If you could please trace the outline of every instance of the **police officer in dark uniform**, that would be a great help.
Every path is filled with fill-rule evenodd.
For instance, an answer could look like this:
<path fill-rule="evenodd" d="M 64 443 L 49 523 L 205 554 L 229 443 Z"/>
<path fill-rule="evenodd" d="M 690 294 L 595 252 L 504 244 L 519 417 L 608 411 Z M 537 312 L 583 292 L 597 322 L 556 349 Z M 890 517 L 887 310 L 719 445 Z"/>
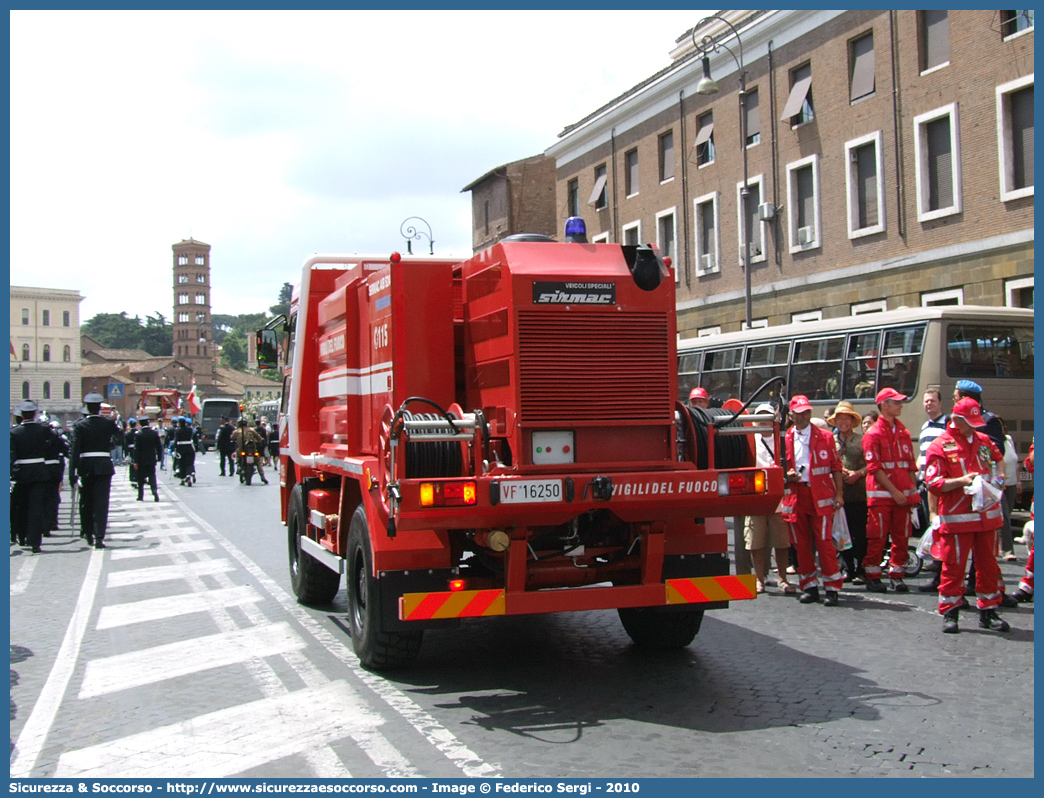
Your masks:
<path fill-rule="evenodd" d="M 47 461 L 57 449 L 57 436 L 49 425 L 34 421 L 37 407 L 34 402 L 27 400 L 18 407 L 22 422 L 17 426 L 12 428 L 10 444 L 11 476 L 15 483 L 11 497 L 12 507 L 12 542 L 30 546 L 33 554 L 41 553 L 42 536 L 48 523 L 53 473 Z"/>
<path fill-rule="evenodd" d="M 140 428 L 135 441 L 135 461 L 138 491 L 137 501 L 143 501 L 145 482 L 148 481 L 155 501 L 159 503 L 156 475 L 156 465 L 162 459 L 163 447 L 159 433 L 150 426 L 150 418 L 146 415 L 139 419 Z"/>
<path fill-rule="evenodd" d="M 227 458 L 229 469 L 229 476 L 235 476 L 235 446 L 232 439 L 235 429 L 227 417 L 221 417 L 222 422 L 216 434 L 216 444 L 220 457 L 220 476 L 226 476 L 225 466 Z"/>
<path fill-rule="evenodd" d="M 128 464 L 129 481 L 132 485 L 136 485 L 137 480 L 134 456 L 136 437 L 138 433 L 135 419 L 131 418 L 128 422 L 128 429 L 124 436 L 124 454 Z"/>
<path fill-rule="evenodd" d="M 111 483 L 115 470 L 111 457 L 111 442 L 116 426 L 113 420 L 99 415 L 103 398 L 101 394 L 93 392 L 84 397 L 88 414 L 74 424 L 70 463 L 70 481 L 80 478 L 80 510 L 81 536 L 97 549 L 105 548 L 104 541 L 107 523 Z"/>
<path fill-rule="evenodd" d="M 178 457 L 178 472 L 174 475 L 179 478 L 182 486 L 191 486 L 195 479 L 195 469 L 194 465 L 195 453 L 195 445 L 193 439 L 193 431 L 189 424 L 189 419 L 182 417 L 177 422 L 178 426 L 173 434 L 174 443 Z"/>
<path fill-rule="evenodd" d="M 59 426 L 58 421 L 54 421 L 50 425 L 55 437 L 47 456 L 45 463 L 48 467 L 51 477 L 51 493 L 49 498 L 48 521 L 45 527 L 44 536 L 50 536 L 50 532 L 59 529 L 58 513 L 61 500 L 60 492 L 65 473 L 65 464 L 70 452 L 69 442 Z"/>

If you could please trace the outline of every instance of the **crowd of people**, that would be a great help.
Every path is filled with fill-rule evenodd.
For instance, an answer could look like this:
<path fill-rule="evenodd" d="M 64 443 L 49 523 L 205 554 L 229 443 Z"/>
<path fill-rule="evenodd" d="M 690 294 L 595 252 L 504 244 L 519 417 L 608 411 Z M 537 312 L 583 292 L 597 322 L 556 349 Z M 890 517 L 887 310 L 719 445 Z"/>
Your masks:
<path fill-rule="evenodd" d="M 38 405 L 28 399 L 19 405 L 17 422 L 11 426 L 11 499 L 10 510 L 11 544 L 28 548 L 33 555 L 42 553 L 42 539 L 59 529 L 59 508 L 67 464 L 74 506 L 69 523 L 78 509 L 80 536 L 93 548 L 104 549 L 112 478 L 117 466 L 127 465 L 129 481 L 137 490 L 137 501 L 143 501 L 147 485 L 155 502 L 160 502 L 156 469 L 165 470 L 167 454 L 172 458 L 174 476 L 187 488 L 196 482 L 195 455 L 203 449 L 200 428 L 188 416 L 165 420 L 158 429 L 148 415 L 126 421 L 102 415 L 103 396 L 93 391 L 84 397 L 83 417 L 74 423 L 68 436 L 59 423 L 38 416 Z M 261 416 L 255 429 L 249 426 L 245 417 L 241 417 L 236 428 L 225 417 L 217 437 L 222 477 L 228 462 L 230 476 L 236 473 L 236 456 L 253 455 L 262 484 L 268 484 L 263 468 L 279 457 L 278 429 Z"/>
<path fill-rule="evenodd" d="M 756 435 L 755 450 L 758 465 L 782 464 L 785 472 L 785 496 L 773 516 L 744 518 L 743 545 L 749 553 L 757 592 L 764 593 L 773 552 L 779 588 L 786 594 L 799 594 L 800 603 L 838 606 L 843 583 L 864 587 L 869 593 L 907 593 L 906 573 L 912 535 L 918 537 L 929 556 L 932 580 L 917 590 L 938 593 L 944 633 L 959 632 L 959 610 L 971 608 L 965 594 L 976 596 L 980 628 L 1002 632 L 1010 629 L 996 608 L 1033 600 L 1033 539 L 1025 573 L 1015 593 L 1008 595 L 997 560 L 1015 561 L 1012 512 L 1019 495 L 1019 457 L 1001 419 L 983 408 L 982 387 L 972 380 L 958 380 L 948 414 L 939 390 L 931 387 L 922 397 L 928 419 L 914 437 L 900 419 L 906 396 L 889 387 L 875 395 L 876 410 L 862 416 L 849 401 L 841 401 L 822 418 L 813 418 L 813 408 L 806 396 L 792 396 L 788 408 L 791 422 L 777 443 L 770 435 Z M 707 392 L 696 387 L 690 396 L 690 405 L 707 407 Z M 754 409 L 759 414 L 779 412 L 769 403 Z M 1023 466 L 1033 471 L 1033 448 Z"/>

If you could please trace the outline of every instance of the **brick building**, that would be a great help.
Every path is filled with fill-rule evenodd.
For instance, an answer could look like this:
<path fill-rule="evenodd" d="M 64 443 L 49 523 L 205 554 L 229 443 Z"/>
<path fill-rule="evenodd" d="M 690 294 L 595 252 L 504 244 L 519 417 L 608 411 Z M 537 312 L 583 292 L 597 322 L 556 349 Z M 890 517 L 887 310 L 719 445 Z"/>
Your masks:
<path fill-rule="evenodd" d="M 802 11 L 722 11 L 739 32 L 746 77 L 746 140 L 741 148 L 739 73 L 733 56 L 721 48 L 709 54 L 709 69 L 720 90 L 709 97 L 695 93 L 703 71 L 691 30 L 678 38 L 670 65 L 562 132 L 547 154 L 555 159 L 559 226 L 576 209 L 585 218 L 591 241 L 654 242 L 673 258 L 678 286 L 678 328 L 681 335 L 741 329 L 745 319 L 745 280 L 741 265 L 739 209 L 745 151 L 748 177 L 748 222 L 753 326 L 928 304 L 1032 305 L 1033 291 L 1033 11 Z M 713 20 L 695 32 L 739 50 L 728 26 Z"/>
<path fill-rule="evenodd" d="M 556 237 L 555 161 L 541 154 L 496 167 L 461 190 L 472 192 L 473 251 L 477 253 L 508 235 L 519 233 L 537 233 Z"/>
<path fill-rule="evenodd" d="M 190 238 L 173 245 L 173 287 L 174 307 L 173 330 L 173 356 L 188 366 L 195 375 L 199 386 L 209 385 L 216 380 L 216 366 L 211 321 L 210 289 L 210 245 Z"/>

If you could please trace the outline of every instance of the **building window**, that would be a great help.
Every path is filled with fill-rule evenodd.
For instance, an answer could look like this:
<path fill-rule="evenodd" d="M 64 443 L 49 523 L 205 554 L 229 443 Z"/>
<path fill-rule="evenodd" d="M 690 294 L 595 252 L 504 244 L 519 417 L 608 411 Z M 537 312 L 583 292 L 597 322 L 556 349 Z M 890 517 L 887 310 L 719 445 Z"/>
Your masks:
<path fill-rule="evenodd" d="M 188 294 L 178 294 L 178 305 L 188 304 L 189 299 Z"/>
<path fill-rule="evenodd" d="M 918 219 L 923 222 L 961 212 L 961 185 L 960 152 L 958 130 L 958 105 L 954 103 L 915 117 L 914 126 Z"/>
<path fill-rule="evenodd" d="M 1033 309 L 1034 305 L 1034 277 L 1027 277 L 1010 280 L 1005 283 L 1006 304 L 1008 307 L 1027 308 Z"/>
<path fill-rule="evenodd" d="M 42 312 L 42 326 L 50 326 L 50 315 L 49 310 L 45 309 Z"/>
<path fill-rule="evenodd" d="M 50 346 L 45 344 L 43 347 L 42 358 L 43 362 L 50 362 Z"/>
<path fill-rule="evenodd" d="M 1007 38 L 1017 33 L 1033 29 L 1034 25 L 1034 9 L 1028 10 L 1000 10 L 1000 14 L 1001 30 L 1002 38 Z"/>
<path fill-rule="evenodd" d="M 188 256 L 180 255 L 177 260 L 178 265 L 188 265 Z"/>
<path fill-rule="evenodd" d="M 63 347 L 63 362 L 71 362 L 71 348 L 68 344 Z"/>
<path fill-rule="evenodd" d="M 676 256 L 675 249 L 676 235 L 675 208 L 671 208 L 656 214 L 657 232 L 657 243 L 661 256 L 674 260 Z M 679 280 L 677 267 L 675 265 L 675 282 Z"/>
<path fill-rule="evenodd" d="M 71 322 L 71 316 L 69 311 L 63 311 L 63 327 L 69 327 Z"/>
<path fill-rule="evenodd" d="M 698 168 L 713 163 L 715 156 L 715 151 L 713 133 L 713 113 L 709 112 L 699 117 L 698 122 L 698 128 L 694 146 L 696 150 Z"/>
<path fill-rule="evenodd" d="M 71 399 L 71 383 L 66 381 L 63 385 L 63 399 Z"/>
<path fill-rule="evenodd" d="M 851 41 L 849 49 L 850 91 L 850 101 L 854 102 L 865 97 L 872 96 L 875 92 L 875 61 L 873 31 Z"/>
<path fill-rule="evenodd" d="M 637 194 L 639 190 L 638 169 L 638 153 L 636 148 L 625 153 L 625 166 L 626 196 L 629 197 Z"/>
<path fill-rule="evenodd" d="M 744 211 L 744 225 L 738 225 L 738 234 L 742 236 L 745 231 L 749 247 L 748 263 L 755 263 L 766 259 L 766 239 L 764 226 L 758 218 L 758 210 L 763 192 L 764 174 L 748 178 L 748 190 L 746 207 Z M 737 208 L 743 208 L 742 182 L 738 182 L 737 187 Z M 744 242 L 741 236 L 738 241 L 739 247 L 739 262 L 742 266 Z M 740 226 L 745 230 L 739 230 Z"/>
<path fill-rule="evenodd" d="M 178 284 L 186 284 L 190 281 L 187 274 L 179 274 L 177 277 Z"/>
<path fill-rule="evenodd" d="M 741 322 L 741 330 L 754 329 L 763 329 L 769 327 L 768 318 L 763 318 L 759 319 L 753 319 L 748 327 L 746 321 Z"/>
<path fill-rule="evenodd" d="M 964 304 L 963 288 L 958 288 L 933 292 L 923 293 L 921 297 L 921 303 L 922 307 L 938 306 L 959 306 Z"/>
<path fill-rule="evenodd" d="M 847 216 L 848 220 L 848 237 L 852 239 L 882 232 L 885 228 L 884 193 L 882 159 L 882 134 L 880 130 L 868 135 L 845 143 Z"/>
<path fill-rule="evenodd" d="M 43 391 L 42 398 L 49 400 L 51 397 L 51 389 L 50 382 L 48 381 L 43 383 Z"/>
<path fill-rule="evenodd" d="M 206 313 L 196 313 L 196 323 L 202 323 L 206 321 Z"/>
<path fill-rule="evenodd" d="M 189 322 L 189 313 L 178 313 L 178 323 L 185 323 Z"/>
<path fill-rule="evenodd" d="M 23 344 L 22 349 L 22 361 L 30 361 L 30 348 L 28 344 Z"/>
<path fill-rule="evenodd" d="M 204 265 L 204 256 L 200 255 L 196 255 L 198 256 L 195 256 L 195 265 Z"/>
<path fill-rule="evenodd" d="M 21 392 L 23 400 L 28 400 L 30 397 L 30 383 L 27 381 L 23 381 L 22 386 Z"/>
<path fill-rule="evenodd" d="M 637 246 L 640 242 L 641 234 L 640 220 L 627 225 L 623 226 L 622 230 L 623 245 Z"/>
<path fill-rule="evenodd" d="M 713 192 L 694 199 L 695 227 L 696 275 L 702 276 L 720 272 L 719 210 L 719 192 Z"/>
<path fill-rule="evenodd" d="M 817 310 L 792 314 L 792 323 L 820 321 L 822 320 L 822 310 Z"/>
<path fill-rule="evenodd" d="M 575 178 L 567 182 L 567 200 L 566 215 L 569 217 L 579 216 L 579 194 L 578 179 Z"/>
<path fill-rule="evenodd" d="M 659 136 L 658 145 L 659 161 L 660 183 L 665 182 L 673 179 L 675 174 L 673 144 L 673 131 L 668 131 Z"/>
<path fill-rule="evenodd" d="M 787 165 L 787 180 L 789 243 L 789 252 L 794 253 L 822 246 L 818 155 L 813 155 Z"/>
<path fill-rule="evenodd" d="M 594 173 L 594 187 L 587 203 L 594 206 L 597 211 L 607 207 L 607 193 L 606 189 L 607 177 L 607 172 L 606 165 L 603 164 L 596 167 Z"/>
<path fill-rule="evenodd" d="M 1034 195 L 1034 76 L 1030 75 L 996 88 L 1001 201 L 1006 201 Z"/>
<path fill-rule="evenodd" d="M 851 305 L 851 316 L 857 316 L 877 312 L 883 312 L 887 310 L 887 299 L 879 300 L 855 304 Z"/>
<path fill-rule="evenodd" d="M 196 282 L 200 284 L 205 284 L 206 280 L 205 275 L 201 273 L 197 273 L 196 276 Z"/>
<path fill-rule="evenodd" d="M 592 243 L 609 243 L 609 232 L 607 231 L 594 236 L 590 239 Z"/>
<path fill-rule="evenodd" d="M 28 308 L 23 308 L 21 311 L 21 322 L 23 326 L 28 326 L 30 322 L 30 314 Z"/>
<path fill-rule="evenodd" d="M 948 10 L 935 10 L 918 11 L 918 32 L 920 48 L 919 56 L 921 73 L 948 65 L 950 48 L 949 35 Z"/>
<path fill-rule="evenodd" d="M 814 117 L 814 113 L 811 88 L 812 76 L 810 63 L 806 63 L 790 71 L 790 81 L 791 89 L 782 116 L 782 121 L 788 122 L 794 127 L 811 121 Z"/>
<path fill-rule="evenodd" d="M 760 143 L 760 117 L 758 89 L 755 87 L 747 91 L 745 99 L 746 117 L 746 139 L 745 144 L 749 147 Z"/>
<path fill-rule="evenodd" d="M 721 326 L 713 326 L 711 327 L 698 328 L 697 333 L 697 338 L 706 337 L 721 334 Z"/>
<path fill-rule="evenodd" d="M 195 295 L 195 304 L 200 305 L 206 305 L 206 296 L 200 292 Z"/>

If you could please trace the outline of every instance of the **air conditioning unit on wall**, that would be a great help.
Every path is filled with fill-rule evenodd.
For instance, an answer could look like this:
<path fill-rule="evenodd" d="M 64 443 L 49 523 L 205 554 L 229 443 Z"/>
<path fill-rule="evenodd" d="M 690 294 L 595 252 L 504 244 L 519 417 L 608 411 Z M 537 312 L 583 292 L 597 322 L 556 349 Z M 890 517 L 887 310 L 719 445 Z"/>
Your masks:
<path fill-rule="evenodd" d="M 806 226 L 798 228 L 797 233 L 798 244 L 802 246 L 808 245 L 813 243 L 815 238 L 815 232 L 813 226 Z"/>
<path fill-rule="evenodd" d="M 712 271 L 714 267 L 714 258 L 712 254 L 708 253 L 700 255 L 700 270 L 706 272 Z"/>

